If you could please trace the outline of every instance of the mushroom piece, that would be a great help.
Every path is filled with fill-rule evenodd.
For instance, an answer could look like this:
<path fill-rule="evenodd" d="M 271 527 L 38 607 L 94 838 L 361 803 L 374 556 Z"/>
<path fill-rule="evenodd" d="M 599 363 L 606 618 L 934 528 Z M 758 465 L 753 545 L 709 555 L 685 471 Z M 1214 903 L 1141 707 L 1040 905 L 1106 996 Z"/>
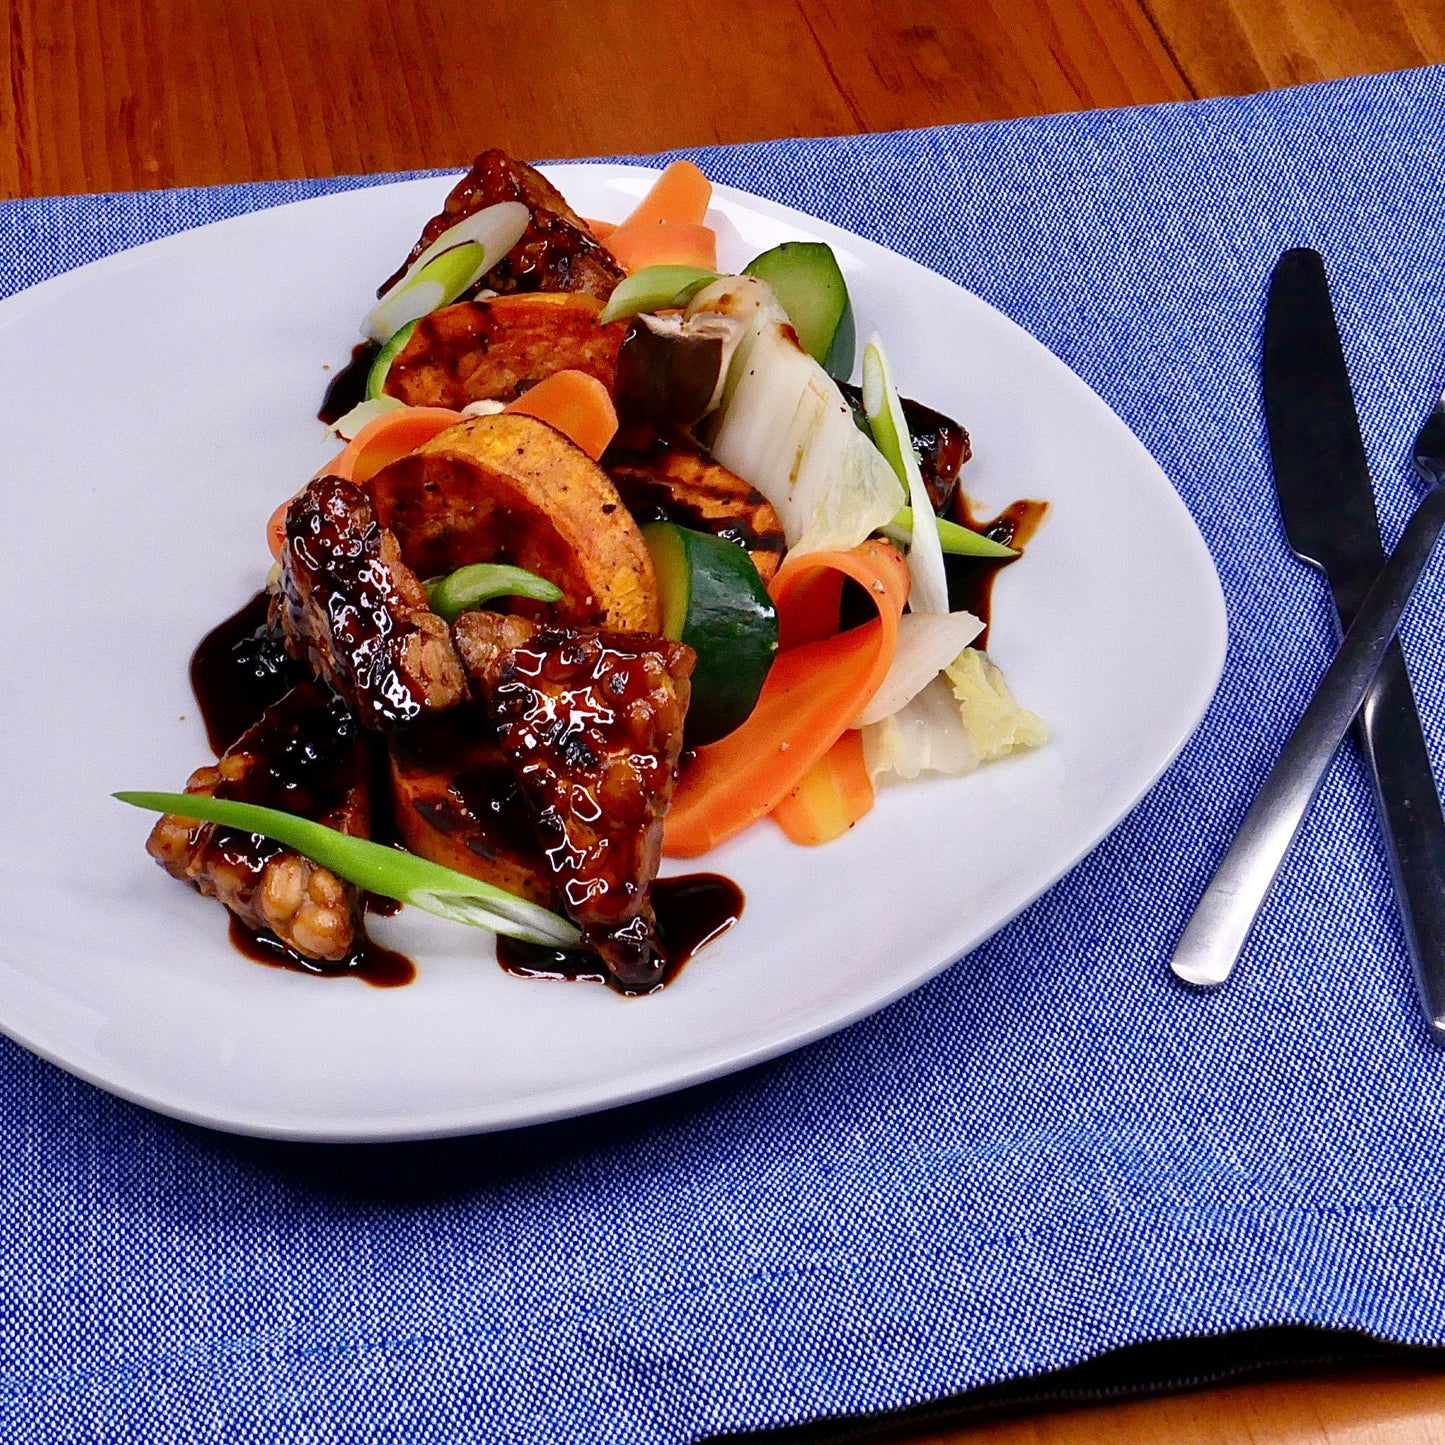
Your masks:
<path fill-rule="evenodd" d="M 619 417 L 627 423 L 646 423 L 659 428 L 686 428 L 719 406 L 732 354 L 746 327 L 742 319 L 717 313 L 704 313 L 687 320 L 679 313 L 641 314 L 632 320 L 617 357 L 614 392 Z"/>

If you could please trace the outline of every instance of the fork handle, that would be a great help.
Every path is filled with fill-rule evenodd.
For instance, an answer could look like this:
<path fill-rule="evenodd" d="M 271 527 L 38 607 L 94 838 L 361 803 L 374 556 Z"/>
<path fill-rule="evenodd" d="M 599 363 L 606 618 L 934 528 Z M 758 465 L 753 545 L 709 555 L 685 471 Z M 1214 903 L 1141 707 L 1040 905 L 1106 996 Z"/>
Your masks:
<path fill-rule="evenodd" d="M 1266 779 L 1182 935 L 1170 964 L 1181 981 L 1200 987 L 1215 987 L 1228 979 L 1297 832 L 1333 758 L 1385 657 L 1414 589 L 1445 524 L 1445 485 L 1436 485 L 1415 511 L 1389 560 L 1373 584 L 1332 663 Z"/>
<path fill-rule="evenodd" d="M 1445 1044 L 1445 823 L 1402 649 L 1397 639 L 1390 647 L 1380 672 L 1367 694 L 1357 724 L 1374 782 L 1380 811 L 1388 826 L 1383 829 L 1407 944 L 1429 1030 L 1437 1043 Z"/>

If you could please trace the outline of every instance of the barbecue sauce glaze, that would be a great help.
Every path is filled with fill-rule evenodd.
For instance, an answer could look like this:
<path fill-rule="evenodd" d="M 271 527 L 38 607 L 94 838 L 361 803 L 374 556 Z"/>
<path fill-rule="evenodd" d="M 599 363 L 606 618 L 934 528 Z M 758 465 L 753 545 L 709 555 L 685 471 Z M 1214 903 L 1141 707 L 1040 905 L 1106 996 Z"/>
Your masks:
<path fill-rule="evenodd" d="M 317 418 L 328 425 L 333 425 L 365 399 L 369 374 L 381 348 L 377 342 L 363 341 L 355 345 L 349 363 L 331 378 Z"/>

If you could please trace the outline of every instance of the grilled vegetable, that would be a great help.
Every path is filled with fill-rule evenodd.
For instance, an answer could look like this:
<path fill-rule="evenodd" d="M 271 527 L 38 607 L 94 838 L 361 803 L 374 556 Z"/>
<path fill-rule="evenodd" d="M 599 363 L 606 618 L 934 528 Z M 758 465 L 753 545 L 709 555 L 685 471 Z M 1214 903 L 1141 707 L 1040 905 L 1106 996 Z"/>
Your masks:
<path fill-rule="evenodd" d="M 564 597 L 545 612 L 562 623 L 655 633 L 661 613 L 655 572 L 640 530 L 601 467 L 551 426 L 525 414 L 501 413 L 462 421 L 378 472 L 367 484 L 379 521 L 396 535 L 403 559 L 420 576 L 439 576 L 478 562 L 512 563 L 557 585 Z"/>
<path fill-rule="evenodd" d="M 746 552 L 734 544 L 666 522 L 647 525 L 643 532 L 654 562 L 662 597 L 662 635 L 691 646 L 697 655 L 684 737 L 690 747 L 711 743 L 733 731 L 751 714 L 778 648 L 777 613 Z"/>
<path fill-rule="evenodd" d="M 446 306 L 419 319 L 384 373 L 384 391 L 413 406 L 430 405 L 460 409 L 471 402 L 487 399 L 510 400 L 531 385 L 563 369 L 585 371 L 611 389 L 617 356 L 626 328 L 623 323 L 597 324 L 602 303 L 588 294 L 536 292 Z"/>
<path fill-rule="evenodd" d="M 603 465 L 638 524 L 669 520 L 694 531 L 703 532 L 745 548 L 764 583 L 769 582 L 779 567 L 786 545 L 779 516 L 762 493 L 682 436 L 633 427 L 620 433 L 603 457 Z"/>
<path fill-rule="evenodd" d="M 705 313 L 685 323 L 679 315 L 639 316 L 631 322 L 617 358 L 614 391 L 619 414 L 625 421 L 646 423 L 661 428 L 686 428 L 715 407 L 720 399 L 727 366 L 743 327 L 731 318 Z"/>

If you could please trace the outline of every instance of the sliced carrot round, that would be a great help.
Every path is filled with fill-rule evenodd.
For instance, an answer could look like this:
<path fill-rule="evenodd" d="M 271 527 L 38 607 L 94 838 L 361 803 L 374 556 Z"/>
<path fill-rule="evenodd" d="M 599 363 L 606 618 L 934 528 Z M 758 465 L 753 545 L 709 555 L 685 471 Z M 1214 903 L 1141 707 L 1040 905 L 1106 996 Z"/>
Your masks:
<path fill-rule="evenodd" d="M 505 406 L 504 411 L 532 416 L 553 426 L 595 460 L 599 460 L 618 429 L 618 419 L 611 396 L 601 381 L 582 371 L 567 369 L 549 375 Z"/>
<path fill-rule="evenodd" d="M 365 482 L 385 466 L 415 450 L 440 432 L 462 420 L 460 412 L 438 407 L 408 407 L 386 413 L 366 425 L 348 445 L 320 474 L 332 475 L 359 483 Z"/>

